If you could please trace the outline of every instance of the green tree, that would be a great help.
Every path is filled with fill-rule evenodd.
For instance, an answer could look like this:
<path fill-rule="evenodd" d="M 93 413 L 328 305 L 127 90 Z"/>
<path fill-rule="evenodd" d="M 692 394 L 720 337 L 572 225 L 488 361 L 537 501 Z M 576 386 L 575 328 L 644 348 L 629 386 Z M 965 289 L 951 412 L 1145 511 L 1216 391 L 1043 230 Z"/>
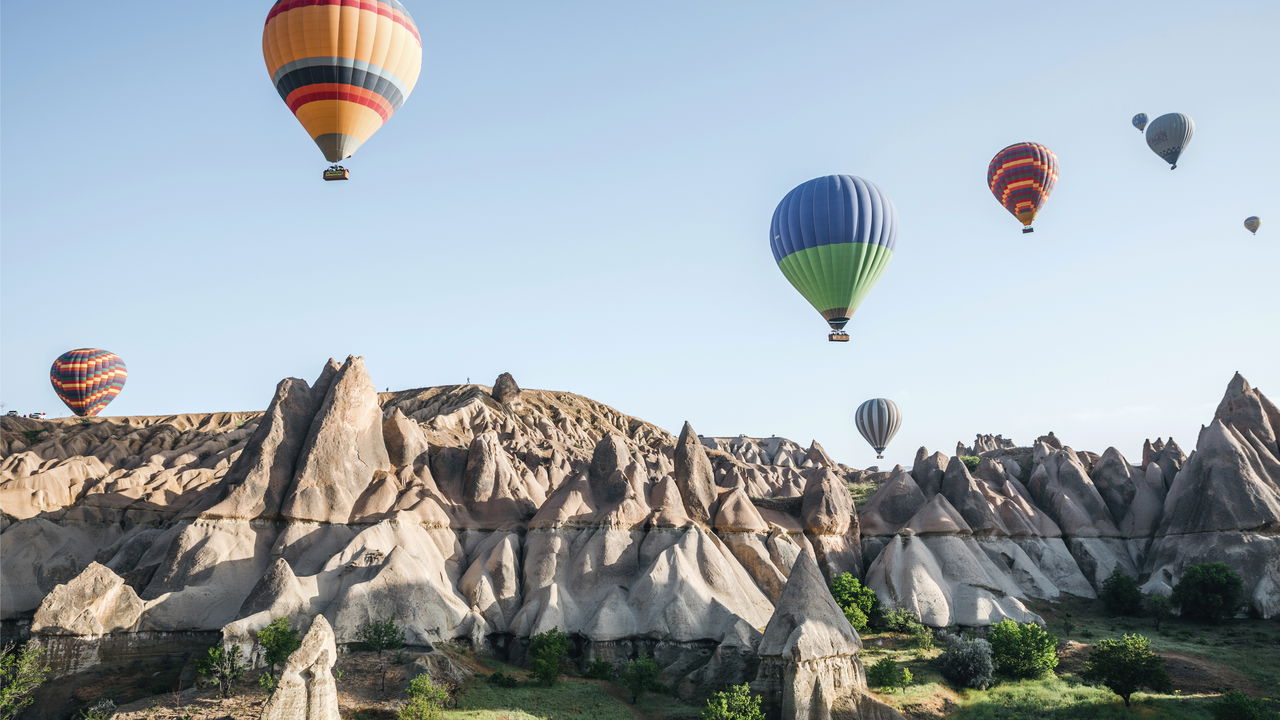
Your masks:
<path fill-rule="evenodd" d="M 1153 618 L 1156 632 L 1160 631 L 1162 623 L 1166 621 L 1172 616 L 1173 606 L 1170 598 L 1166 596 L 1153 594 L 1145 597 L 1143 607 L 1146 614 Z"/>
<path fill-rule="evenodd" d="M 709 698 L 700 716 L 700 720 L 764 720 L 765 716 L 761 708 L 761 698 L 751 692 L 749 684 L 736 685 L 715 693 Z"/>
<path fill-rule="evenodd" d="M 43 663 L 43 649 L 37 645 L 28 643 L 19 648 L 16 643 L 10 643 L 0 650 L 0 720 L 11 720 L 32 703 L 35 690 L 44 683 L 48 676 L 50 668 Z"/>
<path fill-rule="evenodd" d="M 1181 615 L 1186 618 L 1215 622 L 1232 617 L 1240 604 L 1242 592 L 1242 580 L 1227 564 L 1219 562 L 1194 565 L 1188 567 L 1173 590 L 1171 601 L 1180 608 Z"/>
<path fill-rule="evenodd" d="M 224 698 L 230 697 L 233 685 L 244 673 L 247 669 L 240 646 L 215 646 L 209 648 L 205 656 L 197 661 L 197 672 L 202 675 L 211 679 L 217 684 L 219 695 Z"/>
<path fill-rule="evenodd" d="M 586 678 L 609 681 L 614 678 L 616 670 L 613 662 L 602 659 L 596 659 L 589 663 L 584 674 Z"/>
<path fill-rule="evenodd" d="M 888 688 L 896 687 L 905 690 L 906 686 L 910 684 L 913 678 L 908 668 L 904 667 L 900 668 L 890 657 L 883 657 L 867 669 L 868 684 L 873 687 Z"/>
<path fill-rule="evenodd" d="M 1275 720 L 1280 715 L 1268 709 L 1261 700 L 1256 699 L 1236 690 L 1230 690 L 1223 695 L 1209 707 L 1214 720 Z"/>
<path fill-rule="evenodd" d="M 874 590 L 866 586 L 856 577 L 850 573 L 841 573 L 834 578 L 830 588 L 834 599 L 856 630 L 861 632 L 866 630 L 871 620 L 879 615 L 879 602 Z"/>
<path fill-rule="evenodd" d="M 450 697 L 447 689 L 434 683 L 427 673 L 422 673 L 411 679 L 406 689 L 407 700 L 397 714 L 398 720 L 441 720 L 443 716 L 443 709 L 448 704 Z"/>
<path fill-rule="evenodd" d="M 569 649 L 567 636 L 558 627 L 532 637 L 528 650 L 528 668 L 541 684 L 549 687 L 556 683 L 563 672 Z"/>
<path fill-rule="evenodd" d="M 1131 695 L 1139 689 L 1145 688 L 1157 691 L 1169 691 L 1171 683 L 1164 666 L 1164 661 L 1150 650 L 1148 638 L 1138 634 L 1126 634 L 1121 638 L 1110 638 L 1099 641 L 1092 650 L 1083 676 L 1086 681 L 1106 686 L 1122 698 L 1126 706 L 1130 706 Z"/>
<path fill-rule="evenodd" d="M 632 704 L 637 703 L 640 695 L 647 691 L 657 689 L 656 678 L 660 672 L 660 668 L 652 657 L 642 657 L 626 663 L 621 670 L 620 679 L 625 687 L 631 692 Z"/>
<path fill-rule="evenodd" d="M 109 720 L 115 716 L 117 709 L 116 703 L 109 699 L 101 699 L 90 706 L 81 710 L 77 720 Z"/>
<path fill-rule="evenodd" d="M 381 621 L 368 621 L 361 625 L 357 630 L 358 643 L 361 649 L 376 652 L 380 655 L 385 650 L 402 648 L 405 644 L 405 636 L 403 630 L 397 626 L 392 618 Z"/>
<path fill-rule="evenodd" d="M 976 456 L 958 456 L 960 460 L 966 467 L 970 473 L 975 472 L 981 462 L 981 458 Z"/>
<path fill-rule="evenodd" d="M 967 639 L 954 635 L 944 633 L 941 638 L 944 651 L 937 659 L 937 663 L 943 676 L 952 683 L 962 687 L 985 689 L 991 686 L 993 673 L 992 648 L 988 641 L 981 639 Z"/>
<path fill-rule="evenodd" d="M 1116 568 L 1113 572 L 1103 583 L 1099 597 L 1111 615 L 1138 615 L 1142 612 L 1143 597 L 1136 580 Z"/>
<path fill-rule="evenodd" d="M 298 630 L 292 627 L 287 617 L 275 618 L 266 628 L 255 633 L 257 640 L 263 651 L 264 660 L 269 666 L 271 673 L 274 673 L 277 665 L 286 661 L 289 656 L 301 646 Z"/>
<path fill-rule="evenodd" d="M 993 625 L 987 639 L 991 643 L 994 668 L 997 673 L 1014 678 L 1035 678 L 1053 671 L 1059 662 L 1056 651 L 1058 638 L 1035 623 L 1020 623 L 1007 619 Z"/>

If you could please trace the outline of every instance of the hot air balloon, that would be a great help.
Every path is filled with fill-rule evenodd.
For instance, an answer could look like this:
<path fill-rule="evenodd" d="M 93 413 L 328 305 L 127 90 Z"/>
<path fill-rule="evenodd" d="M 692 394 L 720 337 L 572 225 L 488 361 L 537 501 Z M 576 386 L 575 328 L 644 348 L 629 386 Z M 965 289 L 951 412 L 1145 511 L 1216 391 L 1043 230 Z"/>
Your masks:
<path fill-rule="evenodd" d="M 1155 118 L 1149 125 L 1146 131 L 1146 140 L 1150 149 L 1171 165 L 1171 170 L 1176 169 L 1178 159 L 1192 139 L 1195 129 L 1194 123 L 1189 116 L 1179 113 L 1168 113 Z"/>
<path fill-rule="evenodd" d="M 1048 148 L 1037 143 L 1024 142 L 1011 145 L 998 152 L 989 164 L 987 176 L 988 186 L 998 202 L 1024 225 L 1023 233 L 1033 232 L 1032 223 L 1051 192 L 1059 176 L 1059 170 L 1056 155 Z"/>
<path fill-rule="evenodd" d="M 777 206 L 772 219 L 770 234 L 773 256 L 787 279 L 821 314 L 832 330 L 828 340 L 847 343 L 849 336 L 843 329 L 890 261 L 896 242 L 896 212 L 890 200 L 871 182 L 851 175 L 829 175 L 805 182 L 790 191 Z"/>
<path fill-rule="evenodd" d="M 1244 227 L 1249 230 L 1254 235 L 1260 227 L 1261 222 L 1259 217 L 1255 216 L 1250 216 L 1244 220 Z"/>
<path fill-rule="evenodd" d="M 1148 116 L 1144 113 L 1138 113 L 1132 117 L 1132 124 L 1139 132 L 1143 132 L 1148 124 Z"/>
<path fill-rule="evenodd" d="M 855 423 L 860 433 L 877 452 L 877 459 L 883 459 L 883 452 L 901 426 L 901 411 L 894 401 L 884 398 L 873 398 L 862 403 L 857 409 L 855 415 Z"/>
<path fill-rule="evenodd" d="M 84 417 L 96 416 L 120 393 L 126 383 L 127 371 L 124 361 L 112 352 L 95 348 L 83 348 L 67 351 L 55 360 L 50 371 L 50 380 L 57 395 L 76 415 Z"/>
<path fill-rule="evenodd" d="M 267 69 L 280 96 L 333 165 L 324 174 L 324 180 L 348 180 L 349 172 L 337 163 L 350 156 L 398 110 L 414 89 L 421 68 L 422 52 L 421 37 L 407 9 L 397 0 L 277 0 L 268 14 L 263 33 L 263 51 Z"/>

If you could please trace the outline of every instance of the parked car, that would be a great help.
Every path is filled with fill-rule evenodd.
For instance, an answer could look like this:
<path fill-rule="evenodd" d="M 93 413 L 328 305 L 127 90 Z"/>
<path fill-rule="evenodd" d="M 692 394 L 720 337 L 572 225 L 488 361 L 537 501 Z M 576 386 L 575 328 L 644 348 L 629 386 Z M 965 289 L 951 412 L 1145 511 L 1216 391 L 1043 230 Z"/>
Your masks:
<path fill-rule="evenodd" d="M 16 410 L 11 410 L 6 413 L 6 416 L 13 417 L 18 417 L 20 413 Z"/>

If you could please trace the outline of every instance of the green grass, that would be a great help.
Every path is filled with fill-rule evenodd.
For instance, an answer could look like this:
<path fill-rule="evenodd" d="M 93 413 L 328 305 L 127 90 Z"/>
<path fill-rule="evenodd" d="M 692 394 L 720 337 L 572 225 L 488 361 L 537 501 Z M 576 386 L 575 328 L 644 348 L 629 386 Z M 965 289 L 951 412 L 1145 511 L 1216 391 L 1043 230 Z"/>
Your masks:
<path fill-rule="evenodd" d="M 672 697 L 655 693 L 646 693 L 634 707 L 627 701 L 625 691 L 610 683 L 574 678 L 564 678 L 554 686 L 548 688 L 523 682 L 525 673 L 518 671 L 523 683 L 517 688 L 501 688 L 490 684 L 482 678 L 476 678 L 466 685 L 459 697 L 456 708 L 445 712 L 445 720 L 582 720 L 586 719 L 611 720 L 691 720 L 698 717 L 699 710 Z M 496 668 L 511 675 L 511 668 L 494 663 Z"/>
<path fill-rule="evenodd" d="M 1127 709 L 1120 698 L 1104 688 L 1083 685 L 1059 678 L 1050 676 L 1042 679 L 1003 683 L 985 691 L 969 691 L 964 693 L 955 712 L 949 716 L 958 720 L 1075 720 L 1083 718 L 1102 720 L 1136 718 L 1159 718 L 1163 720 L 1212 720 L 1207 708 L 1214 698 L 1206 696 L 1186 697 L 1137 693 L 1132 698 L 1133 706 Z"/>

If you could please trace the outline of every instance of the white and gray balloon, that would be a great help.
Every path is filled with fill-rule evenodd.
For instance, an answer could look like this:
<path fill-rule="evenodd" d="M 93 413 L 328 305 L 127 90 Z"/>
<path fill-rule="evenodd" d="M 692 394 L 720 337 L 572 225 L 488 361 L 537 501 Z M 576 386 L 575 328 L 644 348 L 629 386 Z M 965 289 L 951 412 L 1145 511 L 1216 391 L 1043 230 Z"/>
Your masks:
<path fill-rule="evenodd" d="M 1146 141 L 1150 149 L 1171 165 L 1171 170 L 1176 169 L 1178 160 L 1189 144 L 1195 132 L 1194 121 L 1188 116 L 1181 113 L 1167 113 L 1156 118 L 1148 124 L 1145 133 Z"/>
<path fill-rule="evenodd" d="M 898 430 L 901 424 L 901 411 L 894 401 L 884 398 L 873 398 L 862 403 L 857 409 L 855 415 L 855 424 L 862 435 L 876 451 L 878 459 L 883 459 L 882 454 Z"/>

